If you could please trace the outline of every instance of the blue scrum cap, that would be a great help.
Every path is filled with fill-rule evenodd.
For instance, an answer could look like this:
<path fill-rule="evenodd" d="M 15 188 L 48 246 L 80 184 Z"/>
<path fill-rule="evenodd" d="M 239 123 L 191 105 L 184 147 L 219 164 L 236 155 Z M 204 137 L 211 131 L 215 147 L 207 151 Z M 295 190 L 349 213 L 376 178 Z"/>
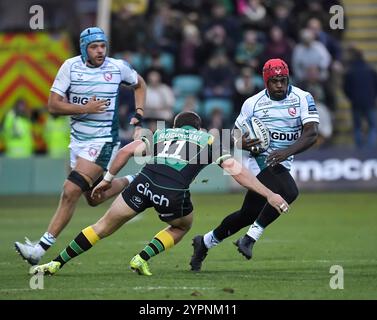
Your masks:
<path fill-rule="evenodd" d="M 80 50 L 82 59 L 85 64 L 88 58 L 87 49 L 87 48 L 90 43 L 98 41 L 104 41 L 107 47 L 108 43 L 107 38 L 103 30 L 97 27 L 89 27 L 91 28 L 87 28 L 81 32 L 80 37 Z"/>

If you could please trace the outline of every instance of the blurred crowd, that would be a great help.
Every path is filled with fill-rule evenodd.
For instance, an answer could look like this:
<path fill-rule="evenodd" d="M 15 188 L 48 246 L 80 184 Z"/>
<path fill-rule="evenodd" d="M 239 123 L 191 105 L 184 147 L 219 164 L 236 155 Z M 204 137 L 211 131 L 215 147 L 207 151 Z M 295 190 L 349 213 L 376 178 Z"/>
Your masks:
<path fill-rule="evenodd" d="M 189 1 L 170 0 L 155 2 L 145 2 L 145 6 L 120 6 L 113 12 L 111 37 L 113 54 L 118 57 L 127 59 L 146 79 L 148 86 L 148 94 L 146 106 L 146 124 L 152 128 L 157 120 L 171 121 L 176 113 L 183 110 L 193 110 L 199 112 L 205 121 L 206 129 L 231 127 L 245 99 L 265 88 L 260 72 L 263 65 L 269 58 L 280 57 L 289 63 L 291 74 L 291 83 L 311 92 L 325 120 L 322 125 L 322 144 L 330 143 L 333 131 L 332 126 L 332 113 L 336 106 L 333 77 L 343 69 L 343 55 L 341 43 L 342 30 L 329 30 L 329 7 L 340 3 L 336 1 L 293 1 L 289 0 L 277 1 L 245 0 Z M 126 110 L 133 110 L 132 101 L 123 99 Z M 130 137 L 125 127 L 123 138 Z"/>
<path fill-rule="evenodd" d="M 175 114 L 183 110 L 193 110 L 201 115 L 207 128 L 230 128 L 246 99 L 264 88 L 261 72 L 262 65 L 270 58 L 279 57 L 285 60 L 290 67 L 290 82 L 311 93 L 315 99 L 321 119 L 319 146 L 328 146 L 332 143 L 334 114 L 337 104 L 335 92 L 339 77 L 347 80 L 342 88 L 351 101 L 356 145 L 375 146 L 377 138 L 376 119 L 377 76 L 375 72 L 364 60 L 361 52 L 354 47 L 344 51 L 342 44 L 342 29 L 333 30 L 329 29 L 329 8 L 340 3 L 334 0 L 173 0 L 113 0 L 110 41 L 110 56 L 127 60 L 144 78 L 148 86 L 144 125 L 154 131 L 157 120 L 163 120 L 170 124 Z M 54 122 L 61 121 L 57 127 L 61 135 L 59 141 L 66 146 L 64 125 L 69 127 L 69 123 L 41 112 L 26 116 L 45 133 L 30 129 L 34 142 L 34 153 L 51 153 L 50 139 Z M 122 144 L 132 140 L 132 128 L 128 124 L 135 107 L 132 91 L 122 87 L 120 94 L 120 123 Z M 364 115 L 368 120 L 369 135 L 365 143 L 363 139 L 362 120 Z M 366 77 L 371 81 L 367 89 L 361 80 Z M 15 118 L 22 100 L 11 113 Z M 7 127 L 7 119 L 3 122 L 4 135 Z M 91 22 L 87 15 L 86 23 L 95 25 L 95 20 Z M 364 97 L 367 93 L 369 100 Z"/>

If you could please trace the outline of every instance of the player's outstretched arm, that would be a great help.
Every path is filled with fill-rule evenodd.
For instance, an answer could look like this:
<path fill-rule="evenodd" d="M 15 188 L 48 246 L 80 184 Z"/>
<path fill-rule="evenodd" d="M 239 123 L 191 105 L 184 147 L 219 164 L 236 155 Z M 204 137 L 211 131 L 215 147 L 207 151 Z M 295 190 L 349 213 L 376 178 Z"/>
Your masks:
<path fill-rule="evenodd" d="M 83 105 L 74 104 L 70 103 L 64 101 L 64 97 L 56 93 L 51 91 L 50 94 L 47 107 L 48 107 L 48 111 L 52 114 L 57 115 L 68 115 L 85 114 L 100 113 L 104 113 L 107 108 L 106 104 L 108 100 L 96 100 L 96 97 L 94 96 L 90 99 L 87 104 Z"/>
<path fill-rule="evenodd" d="M 84 194 L 89 205 L 93 207 L 97 206 L 100 204 L 117 195 L 123 190 L 130 184 L 129 177 L 131 176 L 122 176 L 124 177 L 115 178 L 113 179 L 111 184 L 109 184 L 110 188 L 103 192 L 98 197 L 94 198 L 92 196 L 92 190 L 89 191 L 84 193 Z"/>
<path fill-rule="evenodd" d="M 111 183 L 113 179 L 116 175 L 127 163 L 132 156 L 136 153 L 142 154 L 146 150 L 146 145 L 144 141 L 140 140 L 136 140 L 126 145 L 118 151 L 108 171 L 105 175 L 103 179 L 93 190 L 91 196 L 95 198 L 101 197 L 102 193 L 111 188 Z"/>
<path fill-rule="evenodd" d="M 289 206 L 287 202 L 279 195 L 273 192 L 265 186 L 253 175 L 243 166 L 236 160 L 232 158 L 228 158 L 230 159 L 225 160 L 221 165 L 223 169 L 233 176 L 234 179 L 241 185 L 252 191 L 254 191 L 266 198 L 270 205 L 274 207 L 279 213 L 283 213 L 289 211 Z"/>

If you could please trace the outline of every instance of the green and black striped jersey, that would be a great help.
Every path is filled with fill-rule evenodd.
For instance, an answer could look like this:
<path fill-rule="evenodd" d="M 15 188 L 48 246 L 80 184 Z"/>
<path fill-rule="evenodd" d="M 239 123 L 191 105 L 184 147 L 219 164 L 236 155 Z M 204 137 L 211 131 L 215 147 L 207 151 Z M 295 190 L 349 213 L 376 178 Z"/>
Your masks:
<path fill-rule="evenodd" d="M 231 157 L 229 151 L 224 151 L 220 142 L 215 140 L 213 135 L 196 129 L 190 126 L 184 126 L 181 128 L 171 128 L 156 131 L 153 137 L 153 144 L 151 148 L 153 156 L 143 170 L 146 174 L 149 171 L 168 177 L 178 182 L 180 186 L 187 188 L 201 170 L 209 164 L 216 163 L 219 165 L 225 160 Z"/>

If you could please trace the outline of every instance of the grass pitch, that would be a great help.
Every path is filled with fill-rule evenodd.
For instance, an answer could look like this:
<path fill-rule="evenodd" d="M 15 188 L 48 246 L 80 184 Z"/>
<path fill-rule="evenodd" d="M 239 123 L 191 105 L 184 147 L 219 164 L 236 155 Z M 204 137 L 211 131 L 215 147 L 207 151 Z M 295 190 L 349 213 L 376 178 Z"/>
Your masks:
<path fill-rule="evenodd" d="M 246 228 L 209 252 L 201 273 L 191 273 L 188 265 L 192 251 L 191 240 L 194 235 L 206 232 L 216 226 L 229 213 L 239 208 L 243 199 L 243 194 L 192 195 L 196 213 L 193 228 L 177 247 L 149 260 L 153 277 L 139 276 L 128 269 L 128 263 L 132 256 L 140 251 L 165 224 L 158 219 L 154 211 L 149 210 L 108 238 L 101 241 L 92 249 L 71 261 L 56 276 L 44 278 L 44 290 L 32 290 L 29 285 L 30 277 L 27 273 L 29 265 L 20 258 L 13 248 L 14 241 L 22 241 L 25 235 L 36 241 L 44 231 L 57 205 L 58 197 L 0 197 L 0 299 L 139 299 L 217 300 L 282 299 L 377 299 L 377 205 L 376 194 L 354 193 L 302 194 L 292 207 L 289 214 L 281 217 L 269 227 L 254 248 L 254 259 L 248 262 L 237 251 L 232 242 L 245 232 Z M 107 210 L 110 201 L 94 209 L 80 201 L 73 219 L 44 258 L 43 263 L 51 260 L 85 227 L 95 222 Z M 329 283 L 332 276 L 329 269 L 334 265 L 341 265 L 344 271 L 344 289 L 331 290 Z"/>

